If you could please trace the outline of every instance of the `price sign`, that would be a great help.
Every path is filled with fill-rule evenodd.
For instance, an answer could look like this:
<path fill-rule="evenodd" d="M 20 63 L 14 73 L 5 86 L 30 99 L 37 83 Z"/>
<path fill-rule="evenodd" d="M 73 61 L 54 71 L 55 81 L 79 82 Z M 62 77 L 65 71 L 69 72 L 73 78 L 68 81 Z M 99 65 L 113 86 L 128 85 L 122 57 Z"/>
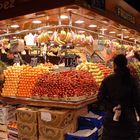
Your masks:
<path fill-rule="evenodd" d="M 15 7 L 15 0 L 4 0 L 6 1 L 0 2 L 0 10 L 7 10 Z"/>
<path fill-rule="evenodd" d="M 70 55 L 66 55 L 65 58 L 65 67 L 76 67 L 77 65 L 77 56 L 72 54 L 68 54 Z"/>
<path fill-rule="evenodd" d="M 15 55 L 14 56 L 14 61 L 13 59 L 14 63 L 20 63 L 20 59 L 17 54 Z"/>
<path fill-rule="evenodd" d="M 38 59 L 36 58 L 31 58 L 31 60 L 30 65 L 33 66 L 37 66 L 37 63 Z"/>

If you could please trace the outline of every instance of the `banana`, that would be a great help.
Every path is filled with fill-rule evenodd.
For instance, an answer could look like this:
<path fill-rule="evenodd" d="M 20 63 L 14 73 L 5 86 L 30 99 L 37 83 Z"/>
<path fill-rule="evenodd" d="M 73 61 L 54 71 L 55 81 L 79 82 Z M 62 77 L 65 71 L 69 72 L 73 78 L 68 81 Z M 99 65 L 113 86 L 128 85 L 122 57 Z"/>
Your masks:
<path fill-rule="evenodd" d="M 67 33 L 63 30 L 62 29 L 59 35 L 60 40 L 64 41 L 66 39 Z"/>
<path fill-rule="evenodd" d="M 65 45 L 65 42 L 61 41 L 59 37 L 57 36 L 55 36 L 54 41 L 59 45 Z"/>
<path fill-rule="evenodd" d="M 72 40 L 72 36 L 71 32 L 68 31 L 66 37 L 64 41 L 66 42 L 70 42 Z"/>

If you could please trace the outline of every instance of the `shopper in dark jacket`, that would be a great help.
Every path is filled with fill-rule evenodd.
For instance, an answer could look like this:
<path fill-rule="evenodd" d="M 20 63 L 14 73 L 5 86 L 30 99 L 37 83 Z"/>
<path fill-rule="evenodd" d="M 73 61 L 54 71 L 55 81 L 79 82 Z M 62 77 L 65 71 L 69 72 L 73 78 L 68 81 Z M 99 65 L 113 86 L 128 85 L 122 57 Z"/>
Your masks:
<path fill-rule="evenodd" d="M 114 74 L 111 75 L 104 79 L 99 90 L 98 98 L 98 102 L 104 106 L 107 112 L 107 114 L 105 118 L 102 140 L 138 140 L 137 123 L 136 114 L 135 112 L 136 110 L 140 118 L 140 91 L 138 81 L 131 75 L 129 70 L 127 67 L 127 60 L 125 56 L 121 54 L 117 55 L 114 59 Z"/>

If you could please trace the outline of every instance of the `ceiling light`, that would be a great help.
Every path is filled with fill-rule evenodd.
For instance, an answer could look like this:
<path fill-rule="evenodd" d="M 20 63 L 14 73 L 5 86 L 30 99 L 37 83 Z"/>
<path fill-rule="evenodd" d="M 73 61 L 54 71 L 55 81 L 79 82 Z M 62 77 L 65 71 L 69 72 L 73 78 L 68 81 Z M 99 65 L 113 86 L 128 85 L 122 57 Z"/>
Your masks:
<path fill-rule="evenodd" d="M 63 19 L 67 19 L 69 17 L 65 15 L 61 15 L 60 18 Z"/>
<path fill-rule="evenodd" d="M 127 31 L 127 29 L 123 28 L 122 31 Z"/>
<path fill-rule="evenodd" d="M 37 24 L 41 24 L 43 22 L 39 20 L 35 20 L 33 21 L 32 22 L 32 23 Z"/>
<path fill-rule="evenodd" d="M 98 26 L 94 24 L 92 24 L 88 26 L 91 28 L 94 28 Z"/>
<path fill-rule="evenodd" d="M 12 25 L 9 27 L 14 28 L 19 28 L 19 25 L 14 24 L 16 25 Z"/>
<path fill-rule="evenodd" d="M 81 20 L 77 20 L 78 21 L 74 21 L 76 22 L 74 23 L 81 24 L 85 22 Z"/>
<path fill-rule="evenodd" d="M 122 34 L 117 34 L 117 36 L 122 36 Z"/>
<path fill-rule="evenodd" d="M 79 33 L 84 33 L 86 31 L 81 31 L 83 30 L 79 31 L 77 32 Z"/>
<path fill-rule="evenodd" d="M 136 38 L 129 38 L 129 40 L 134 40 Z"/>
<path fill-rule="evenodd" d="M 105 36 L 99 35 L 98 37 L 101 38 Z"/>
<path fill-rule="evenodd" d="M 99 29 L 105 31 L 108 29 L 105 28 L 101 28 L 103 29 Z"/>
<path fill-rule="evenodd" d="M 129 36 L 124 36 L 124 38 L 129 38 Z"/>
<path fill-rule="evenodd" d="M 108 21 L 104 20 L 103 19 L 102 23 L 107 24 L 108 24 Z"/>
<path fill-rule="evenodd" d="M 117 32 L 113 31 L 108 32 L 111 34 L 115 34 Z"/>
<path fill-rule="evenodd" d="M 48 31 L 49 34 L 52 34 L 54 32 L 52 31 Z"/>

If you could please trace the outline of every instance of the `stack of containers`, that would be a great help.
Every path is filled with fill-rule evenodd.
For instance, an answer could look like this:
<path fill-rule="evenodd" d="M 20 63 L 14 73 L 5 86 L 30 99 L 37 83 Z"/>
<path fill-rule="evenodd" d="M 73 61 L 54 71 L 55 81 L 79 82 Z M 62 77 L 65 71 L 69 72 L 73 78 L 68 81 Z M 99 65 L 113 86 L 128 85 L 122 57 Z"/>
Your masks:
<path fill-rule="evenodd" d="M 38 115 L 39 133 L 39 140 L 64 140 L 65 138 L 65 134 L 69 132 L 75 132 L 76 130 L 76 124 L 74 120 L 74 112 L 70 110 L 60 109 L 53 109 L 43 108 L 45 109 L 40 109 Z"/>
<path fill-rule="evenodd" d="M 18 140 L 26 140 L 24 139 L 31 140 L 38 140 L 38 132 L 37 117 L 37 113 L 36 109 L 32 108 L 31 108 L 25 107 L 27 108 L 21 108 L 17 109 L 17 122 L 18 136 Z"/>
<path fill-rule="evenodd" d="M 17 127 L 17 123 L 16 122 L 12 122 L 8 124 L 8 140 L 18 140 L 18 134 Z"/>
<path fill-rule="evenodd" d="M 102 134 L 103 128 L 103 116 L 101 116 L 91 112 L 88 113 L 88 114 L 84 116 L 80 116 L 79 121 L 79 130 L 88 129 L 92 129 L 96 127 L 98 130 L 98 138 L 100 138 Z"/>
<path fill-rule="evenodd" d="M 85 115 L 81 115 L 78 120 L 78 131 L 74 133 L 68 133 L 66 136 L 66 140 L 74 140 L 72 139 L 81 140 L 100 140 L 101 138 L 102 133 L 103 129 L 103 125 L 104 117 L 102 117 L 106 114 L 101 112 L 98 114 L 96 114 L 92 112 L 89 112 L 89 113 Z"/>
<path fill-rule="evenodd" d="M 73 133 L 68 133 L 66 136 L 66 140 L 98 140 L 98 132 L 96 126 L 94 129 L 90 129 L 78 130 L 77 132 Z"/>
<path fill-rule="evenodd" d="M 15 112 L 16 108 L 13 106 L 5 106 L 1 105 L 0 108 L 0 139 L 7 139 L 8 137 L 8 127 L 7 127 L 9 122 L 11 121 L 15 121 L 16 117 L 15 119 Z"/>

